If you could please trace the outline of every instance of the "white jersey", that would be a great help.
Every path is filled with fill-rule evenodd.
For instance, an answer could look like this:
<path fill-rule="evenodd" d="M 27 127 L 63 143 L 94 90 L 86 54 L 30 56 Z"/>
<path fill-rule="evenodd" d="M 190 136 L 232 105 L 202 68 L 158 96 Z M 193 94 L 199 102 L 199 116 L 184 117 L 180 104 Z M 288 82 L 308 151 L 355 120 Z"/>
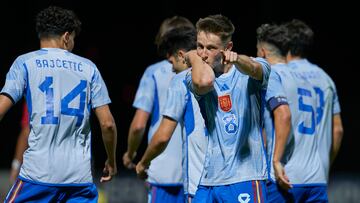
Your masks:
<path fill-rule="evenodd" d="M 290 62 L 289 65 L 291 67 L 306 67 L 313 76 L 308 78 L 308 80 L 313 86 L 317 96 L 316 117 L 316 135 L 318 139 L 319 154 L 323 164 L 323 168 L 328 179 L 330 167 L 330 153 L 332 142 L 333 116 L 341 111 L 336 88 L 335 84 L 325 71 L 316 65 L 311 63 L 305 59 L 300 60 L 295 60 Z"/>
<path fill-rule="evenodd" d="M 6 82 L 1 94 L 7 94 L 15 103 L 25 94 L 29 113 L 30 131 L 28 142 L 29 147 L 25 152 L 19 178 L 38 183 L 53 184 L 80 185 L 92 183 L 91 164 L 91 136 L 89 120 L 91 109 L 107 104 L 111 102 L 104 82 L 96 66 L 89 60 L 76 55 L 62 49 L 52 48 L 46 48 L 17 57 L 6 77 Z"/>
<path fill-rule="evenodd" d="M 214 89 L 205 95 L 199 96 L 198 100 L 205 123 L 209 133 L 209 141 L 204 166 L 204 170 L 200 184 L 208 186 L 226 185 L 253 180 L 263 180 L 267 178 L 266 161 L 266 155 L 263 143 L 262 134 L 262 119 L 261 110 L 263 102 L 262 99 L 262 94 L 266 89 L 270 71 L 270 66 L 264 59 L 258 58 L 253 59 L 262 65 L 263 77 L 261 81 L 256 80 L 242 73 L 233 65 L 229 71 L 216 78 L 214 82 Z M 191 74 L 188 74 L 186 80 L 189 88 L 193 89 Z"/>
<path fill-rule="evenodd" d="M 148 142 L 150 142 L 153 135 L 156 131 L 162 118 L 160 113 L 164 106 L 167 99 L 166 93 L 171 80 L 175 74 L 172 70 L 172 65 L 167 60 L 163 60 L 148 67 L 142 76 L 133 105 L 136 108 L 151 113 L 151 123 L 148 134 Z M 152 160 L 148 172 L 148 182 L 157 185 L 182 185 L 182 164 L 181 166 L 182 154 L 181 127 L 179 124 L 175 130 L 171 139 L 166 149 L 159 156 Z"/>
<path fill-rule="evenodd" d="M 319 126 L 322 122 L 322 119 L 328 119 L 324 117 L 324 92 L 328 91 L 324 87 L 330 87 L 328 82 L 322 79 L 324 74 L 322 70 L 305 60 L 296 60 L 287 64 L 275 65 L 272 68 L 272 76 L 269 81 L 268 91 L 266 95 L 266 100 L 271 102 L 271 98 L 281 98 L 281 101 L 287 100 L 291 113 L 291 122 L 292 126 L 282 161 L 287 175 L 290 181 L 294 186 L 313 185 L 323 185 L 327 183 L 327 178 L 328 166 L 323 162 L 321 147 L 327 147 L 326 143 L 319 143 L 319 140 L 324 139 Z M 268 152 L 271 166 L 275 140 L 274 130 L 271 113 L 267 112 L 265 115 L 265 123 L 268 145 Z M 273 170 L 270 177 L 275 180 Z M 277 88 L 276 83 L 281 85 L 282 88 Z M 327 160 L 329 157 L 329 150 L 327 153 Z M 331 134 L 327 135 L 331 140 Z M 333 109 L 331 110 L 331 120 Z"/>
<path fill-rule="evenodd" d="M 162 115 L 166 116 L 179 122 L 183 128 L 183 133 L 182 137 L 183 141 L 183 161 L 184 193 L 186 194 L 195 195 L 201 176 L 203 169 L 208 140 L 208 136 L 206 136 L 206 130 L 204 121 L 202 117 L 198 103 L 193 95 L 186 86 L 185 80 L 186 74 L 191 70 L 189 69 L 177 74 L 172 80 L 167 95 L 167 99 L 164 110 L 162 111 Z"/>

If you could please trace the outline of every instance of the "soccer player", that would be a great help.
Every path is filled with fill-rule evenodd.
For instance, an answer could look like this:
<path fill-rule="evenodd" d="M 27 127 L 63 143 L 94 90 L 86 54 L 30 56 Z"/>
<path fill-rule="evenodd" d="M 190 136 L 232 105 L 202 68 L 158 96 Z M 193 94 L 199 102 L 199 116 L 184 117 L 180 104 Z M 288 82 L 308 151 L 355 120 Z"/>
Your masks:
<path fill-rule="evenodd" d="M 284 78 L 284 73 L 289 69 L 286 64 L 286 55 L 288 51 L 287 46 L 289 42 L 289 38 L 287 36 L 287 30 L 282 26 L 263 24 L 257 30 L 257 55 L 266 59 L 271 65 L 271 72 L 265 98 L 266 102 L 264 114 L 264 123 L 267 145 L 267 152 L 269 160 L 269 167 L 270 173 L 269 182 L 267 182 L 267 200 L 270 202 L 286 202 L 283 196 L 278 192 L 280 186 L 286 190 L 290 189 L 292 187 L 289 180 L 285 174 L 277 174 L 277 168 L 282 167 L 281 163 L 278 160 L 282 157 L 279 157 L 283 152 L 287 142 L 291 129 L 291 115 L 287 97 L 290 96 L 286 90 L 290 91 L 290 87 L 284 85 L 287 83 L 283 81 L 287 80 L 292 81 L 291 78 Z"/>
<path fill-rule="evenodd" d="M 19 174 L 21 165 L 23 161 L 23 155 L 25 151 L 28 147 L 28 138 L 30 130 L 29 121 L 29 117 L 27 107 L 25 102 L 24 102 L 22 114 L 21 123 L 21 129 L 17 140 L 14 157 L 11 165 L 10 176 L 10 180 L 11 184 L 14 184 Z"/>
<path fill-rule="evenodd" d="M 276 156 L 280 158 L 272 162 L 280 167 L 275 168 L 275 174 L 282 174 L 287 176 L 293 188 L 287 192 L 279 191 L 287 201 L 302 202 L 328 202 L 327 191 L 327 182 L 330 164 L 330 161 L 334 159 L 339 149 L 343 133 L 340 115 L 340 108 L 336 88 L 334 83 L 328 75 L 319 67 L 306 59 L 309 49 L 312 43 L 314 34 L 310 27 L 300 20 L 293 20 L 283 25 L 287 30 L 290 41 L 288 46 L 289 50 L 286 59 L 288 63 L 288 71 L 280 72 L 282 82 L 286 88 L 287 96 L 291 111 L 292 117 L 292 132 L 289 136 L 286 147 L 283 153 L 279 152 Z"/>
<path fill-rule="evenodd" d="M 184 191 L 187 202 L 191 202 L 192 197 L 194 196 L 202 173 L 208 138 L 206 132 L 204 121 L 200 112 L 200 109 L 194 95 L 190 92 L 185 83 L 186 74 L 190 71 L 185 61 L 185 53 L 196 48 L 196 32 L 195 28 L 187 27 L 180 27 L 172 30 L 165 34 L 160 45 L 160 51 L 166 53 L 168 59 L 171 63 L 175 72 L 178 74 L 173 77 L 167 92 L 167 98 L 164 109 L 161 113 L 163 117 L 159 127 L 153 136 L 149 145 L 143 157 L 136 167 L 138 175 L 142 176 L 146 175 L 145 169 L 149 166 L 150 162 L 166 148 L 178 123 L 182 126 L 183 158 Z"/>
<path fill-rule="evenodd" d="M 233 24 L 227 17 L 220 15 L 212 15 L 198 20 L 196 25 L 197 31 L 197 50 L 188 52 L 187 58 L 192 67 L 192 72 L 186 78 L 188 86 L 197 97 L 209 134 L 209 144 L 205 160 L 204 168 L 199 187 L 194 198 L 194 202 L 262 202 L 266 201 L 264 180 L 267 178 L 266 159 L 262 136 L 261 109 L 261 92 L 266 90 L 270 70 L 270 66 L 264 59 L 258 58 L 253 59 L 247 56 L 238 54 L 232 50 L 233 46 L 231 39 L 235 29 Z"/>
<path fill-rule="evenodd" d="M 89 60 L 71 53 L 74 46 L 75 35 L 79 34 L 81 23 L 73 11 L 57 7 L 51 6 L 39 12 L 36 18 L 36 28 L 40 42 L 41 49 L 20 56 L 15 60 L 6 77 L 6 82 L 1 92 L 0 99 L 0 121 L 13 104 L 25 96 L 28 108 L 30 121 L 29 148 L 25 151 L 19 177 L 7 196 L 5 202 L 97 202 L 97 192 L 91 173 L 91 133 L 89 120 L 91 109 L 93 109 L 99 121 L 107 156 L 104 171 L 105 175 L 101 177 L 100 182 L 110 181 L 117 171 L 116 164 L 116 144 L 117 134 L 115 122 L 109 108 L 110 99 L 104 82 L 96 66 Z"/>
<path fill-rule="evenodd" d="M 151 122 L 148 134 L 148 143 L 157 129 L 162 118 L 160 113 L 164 108 L 167 97 L 166 93 L 171 80 L 175 74 L 172 69 L 171 63 L 167 60 L 163 60 L 151 65 L 145 70 L 140 82 L 133 105 L 137 109 L 129 129 L 128 138 L 128 148 L 123 157 L 123 162 L 126 167 L 130 169 L 136 167 L 132 162 L 136 155 L 137 150 L 143 137 L 148 119 L 151 113 Z M 162 154 L 152 161 L 149 167 L 147 181 L 150 185 L 148 196 L 149 202 L 164 202 L 161 200 L 165 199 L 171 202 L 184 201 L 183 189 L 182 168 L 181 162 L 182 158 L 181 126 L 177 125 L 173 135 L 169 142 L 168 146 Z M 166 32 L 177 27 L 187 26 L 188 27 L 195 27 L 187 18 L 179 16 L 174 16 L 163 21 L 159 29 L 155 42 L 157 46 L 161 43 L 162 38 Z"/>

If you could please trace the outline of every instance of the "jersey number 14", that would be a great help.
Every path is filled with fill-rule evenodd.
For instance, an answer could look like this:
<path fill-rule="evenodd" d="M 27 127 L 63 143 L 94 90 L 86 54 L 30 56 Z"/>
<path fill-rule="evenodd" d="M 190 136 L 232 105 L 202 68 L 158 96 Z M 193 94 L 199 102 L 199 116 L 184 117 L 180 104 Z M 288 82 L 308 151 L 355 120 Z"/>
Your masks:
<path fill-rule="evenodd" d="M 84 117 L 85 102 L 86 96 L 86 90 L 87 84 L 86 80 L 81 80 L 79 84 L 72 89 L 66 96 L 61 99 L 61 114 L 71 116 L 77 117 L 77 121 L 76 126 L 80 126 Z M 40 84 L 39 89 L 46 94 L 46 115 L 41 118 L 41 124 L 59 124 L 59 117 L 54 116 L 54 90 L 51 86 L 53 82 L 53 77 L 45 77 L 45 80 Z M 78 96 L 80 96 L 79 108 L 70 108 L 69 103 L 74 100 Z"/>

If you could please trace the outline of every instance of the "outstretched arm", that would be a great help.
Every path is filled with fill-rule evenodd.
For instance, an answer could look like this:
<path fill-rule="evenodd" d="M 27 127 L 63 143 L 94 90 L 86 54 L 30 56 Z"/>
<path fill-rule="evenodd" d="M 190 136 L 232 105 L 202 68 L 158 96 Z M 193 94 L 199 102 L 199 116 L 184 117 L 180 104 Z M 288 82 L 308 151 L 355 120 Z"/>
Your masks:
<path fill-rule="evenodd" d="M 130 126 L 129 132 L 128 135 L 128 147 L 126 152 L 124 153 L 123 158 L 123 163 L 126 168 L 131 169 L 135 168 L 135 164 L 132 162 L 136 155 L 136 153 L 141 142 L 143 138 L 147 122 L 150 115 L 149 113 L 140 109 L 137 109 L 134 117 Z"/>
<path fill-rule="evenodd" d="M 177 124 L 177 121 L 173 120 L 168 117 L 164 116 L 161 122 L 159 127 L 152 138 L 150 143 L 145 152 L 142 158 L 136 167 L 136 171 L 139 177 L 142 178 L 146 178 L 147 176 L 146 171 L 145 171 L 149 166 L 151 161 L 155 158 L 165 150 L 167 145 L 170 140 L 175 129 Z"/>
<path fill-rule="evenodd" d="M 226 51 L 221 51 L 224 56 L 224 63 L 226 64 L 231 63 L 235 64 L 235 65 L 239 71 L 257 80 L 262 80 L 263 72 L 262 66 L 260 63 L 253 60 L 249 57 L 245 55 L 240 55 L 235 52 L 228 50 Z"/>
<path fill-rule="evenodd" d="M 98 107 L 95 109 L 95 113 L 99 121 L 101 129 L 102 135 L 102 137 L 106 151 L 107 155 L 107 159 L 105 163 L 105 166 L 103 171 L 105 175 L 101 177 L 100 182 L 106 182 L 111 180 L 114 175 L 116 175 L 117 171 L 116 158 L 117 135 L 117 130 L 115 122 L 111 113 L 108 105 L 105 105 Z"/>

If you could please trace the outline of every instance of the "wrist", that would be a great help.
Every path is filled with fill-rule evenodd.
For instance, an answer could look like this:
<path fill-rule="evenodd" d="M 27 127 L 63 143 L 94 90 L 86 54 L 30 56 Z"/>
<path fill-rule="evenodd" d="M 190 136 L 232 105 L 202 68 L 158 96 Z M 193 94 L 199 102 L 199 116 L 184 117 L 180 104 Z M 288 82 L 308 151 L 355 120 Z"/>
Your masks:
<path fill-rule="evenodd" d="M 17 159 L 13 159 L 11 164 L 11 168 L 15 170 L 20 170 L 21 164 L 21 162 Z"/>

